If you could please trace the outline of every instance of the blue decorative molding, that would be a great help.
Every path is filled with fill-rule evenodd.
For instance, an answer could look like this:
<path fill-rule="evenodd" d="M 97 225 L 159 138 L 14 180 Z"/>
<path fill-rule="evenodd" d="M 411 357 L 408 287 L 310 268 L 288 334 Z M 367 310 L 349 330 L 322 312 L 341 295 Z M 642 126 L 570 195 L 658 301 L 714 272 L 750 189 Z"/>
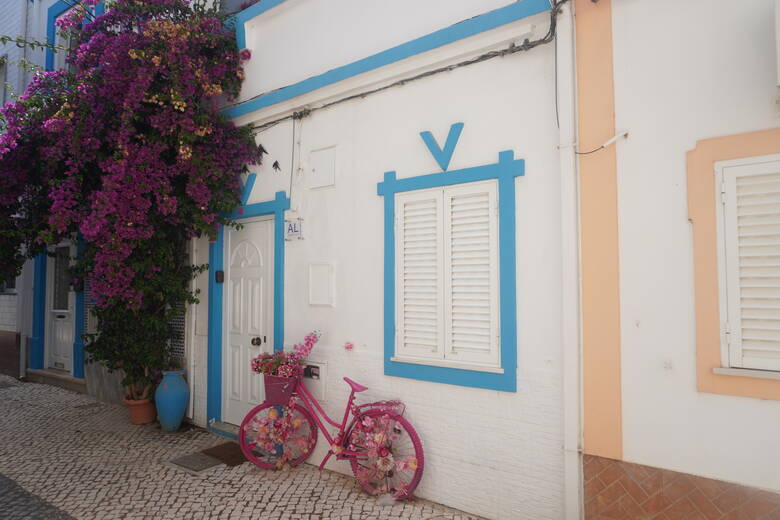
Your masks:
<path fill-rule="evenodd" d="M 75 293 L 74 339 L 72 354 L 72 364 L 73 362 L 72 374 L 74 378 L 84 379 L 84 342 L 85 304 L 85 297 L 84 286 L 82 282 L 81 290 Z M 79 240 L 77 247 L 77 257 L 82 256 L 84 249 L 83 240 Z"/>
<path fill-rule="evenodd" d="M 460 122 L 451 125 L 444 148 L 440 148 L 438 144 L 430 131 L 426 131 L 420 132 L 420 135 L 432 155 L 443 171 L 447 170 L 464 125 L 464 123 Z"/>
<path fill-rule="evenodd" d="M 515 392 L 517 363 L 516 282 L 515 178 L 525 174 L 524 159 L 515 159 L 512 150 L 499 152 L 498 163 L 408 178 L 397 179 L 395 171 L 385 172 L 384 181 L 377 184 L 377 193 L 385 199 L 384 218 L 385 265 L 384 274 L 384 371 L 386 375 L 464 386 Z M 479 181 L 498 179 L 499 228 L 500 342 L 502 374 L 401 362 L 392 360 L 395 354 L 396 309 L 395 300 L 395 238 L 394 229 L 396 193 Z"/>
<path fill-rule="evenodd" d="M 208 321 L 207 374 L 207 421 L 222 421 L 222 377 L 224 285 L 216 282 L 216 271 L 224 271 L 224 228 L 219 230 L 217 240 L 211 243 L 209 248 Z M 290 200 L 284 191 L 279 191 L 271 201 L 240 206 L 227 217 L 233 220 L 237 220 L 266 215 L 274 214 L 274 350 L 283 350 L 284 342 L 284 269 L 285 253 L 284 230 L 284 212 L 290 208 Z M 241 200 L 247 200 L 254 184 L 254 177 L 249 176 Z"/>
<path fill-rule="evenodd" d="M 29 368 L 34 369 L 44 369 L 44 363 L 45 317 L 47 256 L 43 253 L 36 255 L 34 262 L 33 297 L 33 320 L 32 327 L 31 348 L 29 360 Z"/>
<path fill-rule="evenodd" d="M 235 118 L 313 91 L 349 78 L 431 50 L 551 9 L 549 0 L 519 0 L 504 7 L 493 10 L 388 49 L 373 55 L 298 82 L 258 96 L 222 111 L 228 118 Z M 238 48 L 242 49 L 246 46 L 244 25 L 247 20 L 256 16 L 281 3 L 284 0 L 265 0 L 238 14 L 236 31 Z"/>

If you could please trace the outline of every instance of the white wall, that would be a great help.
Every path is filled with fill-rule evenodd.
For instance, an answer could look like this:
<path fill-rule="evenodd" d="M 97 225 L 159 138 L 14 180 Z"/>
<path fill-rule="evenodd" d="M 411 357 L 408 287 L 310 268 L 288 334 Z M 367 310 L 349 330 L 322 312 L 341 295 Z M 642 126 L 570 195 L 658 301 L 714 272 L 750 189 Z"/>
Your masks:
<path fill-rule="evenodd" d="M 14 293 L 0 294 L 0 330 L 21 332 L 25 337 L 30 334 L 29 320 L 27 316 L 31 311 L 29 304 L 29 298 L 32 273 L 31 265 L 28 261 L 23 272 L 17 279 Z M 5 83 L 5 103 L 13 102 L 14 96 L 20 95 L 26 86 L 29 76 L 20 65 L 20 61 L 25 58 L 29 61 L 35 62 L 35 56 L 28 50 L 26 51 L 12 42 L 5 45 L 0 45 L 0 55 L 7 58 Z M 27 11 L 32 12 L 32 4 L 25 0 L 10 0 L 2 8 L 2 14 L 0 18 L 0 35 L 24 38 L 26 33 L 25 28 L 25 22 L 30 26 L 33 22 L 25 16 Z M 29 39 L 37 37 L 27 33 Z M 25 339 L 23 336 L 22 342 L 24 346 Z"/>
<path fill-rule="evenodd" d="M 6 67 L 5 87 L 6 91 L 5 98 L 6 103 L 12 101 L 14 95 L 21 94 L 25 83 L 24 72 L 19 66 L 19 62 L 25 52 L 12 41 L 4 45 L 0 45 L 0 55 L 8 60 Z M 2 16 L 0 16 L 0 35 L 5 35 L 13 38 L 24 37 L 24 17 L 27 0 L 12 0 L 2 7 Z M 0 102 L 3 96 L 0 92 Z M 0 90 L 4 87 L 0 84 Z"/>
<path fill-rule="evenodd" d="M 563 518 L 563 431 L 561 377 L 560 188 L 554 102 L 553 51 L 552 45 L 433 77 L 315 113 L 297 124 L 295 151 L 290 120 L 262 132 L 258 139 L 271 154 L 260 168 L 250 203 L 271 200 L 277 190 L 290 190 L 290 153 L 305 170 L 293 177 L 291 217 L 304 217 L 304 240 L 286 243 L 285 288 L 285 343 L 291 344 L 316 327 L 324 333 L 311 358 L 327 363 L 325 409 L 338 415 L 349 392 L 341 378 L 346 375 L 372 388 L 362 400 L 400 398 L 408 404 L 407 415 L 421 434 L 426 454 L 425 474 L 417 495 L 491 518 Z M 526 160 L 526 176 L 517 180 L 518 392 L 507 393 L 383 376 L 383 199 L 375 193 L 385 171 L 396 170 L 400 178 L 439 171 L 418 133 L 429 129 L 442 144 L 452 123 L 460 121 L 466 123 L 449 170 L 496 162 L 500 150 L 511 149 Z M 327 261 L 335 267 L 336 301 L 334 308 L 308 305 L 308 264 Z M 337 178 L 335 187 L 309 189 L 309 151 L 337 145 Z M 205 297 L 196 313 L 198 333 L 206 335 Z M 321 443 L 311 461 L 318 463 L 326 447 Z M 266 117 L 260 113 L 240 119 L 241 124 Z M 546 14 L 533 19 L 546 32 Z M 342 348 L 347 340 L 357 345 L 351 353 Z M 270 165 L 278 159 L 283 171 L 275 173 Z M 515 25 L 512 36 L 519 36 L 525 25 Z M 196 337 L 196 348 L 205 348 L 205 343 Z M 207 254 L 204 247 L 199 260 L 205 261 Z"/>
<path fill-rule="evenodd" d="M 326 1 L 286 0 L 285 2 L 250 21 L 246 25 L 246 45 L 253 53 L 253 59 L 246 64 L 246 75 L 253 80 L 245 83 L 242 99 L 291 84 L 363 58 L 461 21 L 511 3 L 507 0 L 398 0 L 391 2 L 380 0 L 330 0 Z"/>
<path fill-rule="evenodd" d="M 617 128 L 630 131 L 629 139 L 617 144 L 619 184 L 623 415 L 624 457 L 631 461 L 780 491 L 780 456 L 776 447 L 780 426 L 780 402 L 697 393 L 696 387 L 692 241 L 687 214 L 685 153 L 700 139 L 776 127 L 780 122 L 777 100 L 773 0 L 688 0 L 622 0 L 613 2 L 614 57 Z"/>

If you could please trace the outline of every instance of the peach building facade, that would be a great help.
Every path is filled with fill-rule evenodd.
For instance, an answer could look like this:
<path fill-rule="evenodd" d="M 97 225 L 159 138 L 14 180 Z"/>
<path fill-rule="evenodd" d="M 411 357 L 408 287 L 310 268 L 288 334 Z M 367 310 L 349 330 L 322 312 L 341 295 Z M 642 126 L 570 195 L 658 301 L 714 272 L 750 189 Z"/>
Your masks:
<path fill-rule="evenodd" d="M 779 29 L 775 1 L 581 1 L 576 2 L 579 127 L 579 152 L 588 152 L 618 134 L 614 144 L 579 158 L 581 231 L 584 501 L 585 518 L 776 518 L 780 513 L 780 453 L 775 442 L 780 431 L 780 189 L 780 120 L 777 41 Z"/>

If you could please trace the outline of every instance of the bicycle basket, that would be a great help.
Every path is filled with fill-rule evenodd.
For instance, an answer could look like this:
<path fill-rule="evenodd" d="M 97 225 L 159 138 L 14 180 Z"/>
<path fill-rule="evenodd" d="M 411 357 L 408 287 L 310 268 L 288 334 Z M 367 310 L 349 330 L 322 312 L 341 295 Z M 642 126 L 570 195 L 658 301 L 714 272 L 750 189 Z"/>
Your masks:
<path fill-rule="evenodd" d="M 292 395 L 296 387 L 297 377 L 286 377 L 264 374 L 265 398 L 265 403 L 273 405 L 286 406 L 289 402 Z"/>

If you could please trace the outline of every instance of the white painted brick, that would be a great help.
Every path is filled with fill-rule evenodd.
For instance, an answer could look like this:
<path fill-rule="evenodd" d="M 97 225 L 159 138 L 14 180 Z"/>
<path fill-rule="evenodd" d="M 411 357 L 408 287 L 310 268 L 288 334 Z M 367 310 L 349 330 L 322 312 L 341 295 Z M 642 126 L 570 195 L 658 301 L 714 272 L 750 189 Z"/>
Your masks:
<path fill-rule="evenodd" d="M 9 331 L 17 331 L 17 295 L 13 294 L 0 294 L 0 330 Z"/>

